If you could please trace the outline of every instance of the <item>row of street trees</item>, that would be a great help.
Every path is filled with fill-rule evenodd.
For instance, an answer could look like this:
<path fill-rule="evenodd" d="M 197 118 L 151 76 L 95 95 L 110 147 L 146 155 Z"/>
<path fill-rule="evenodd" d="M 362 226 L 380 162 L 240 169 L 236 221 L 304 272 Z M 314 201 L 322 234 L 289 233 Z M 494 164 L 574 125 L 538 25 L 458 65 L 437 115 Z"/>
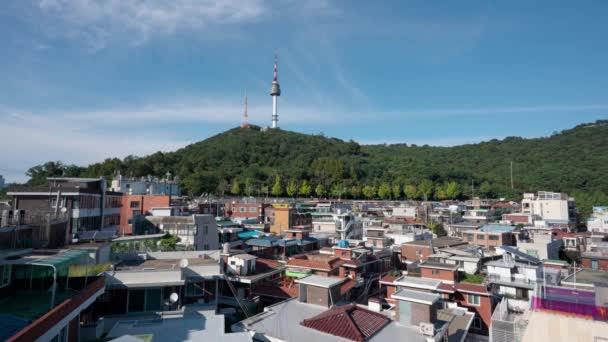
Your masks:
<path fill-rule="evenodd" d="M 276 176 L 272 185 L 264 184 L 255 184 L 247 177 L 243 181 L 238 178 L 233 179 L 230 188 L 230 193 L 237 196 L 244 195 L 250 196 L 254 195 L 267 196 L 309 197 L 310 196 L 340 198 L 356 198 L 394 200 L 398 199 L 427 200 L 435 199 L 440 200 L 462 198 L 465 194 L 466 185 L 453 181 L 438 183 L 426 179 L 416 183 L 405 184 L 382 182 L 375 182 L 371 184 L 356 184 L 334 183 L 329 186 L 319 183 L 315 185 L 308 180 L 293 180 L 283 181 L 280 176 Z M 491 196 L 491 186 L 486 182 L 478 188 L 478 196 Z M 219 190 L 222 195 L 228 190 L 224 188 Z"/>

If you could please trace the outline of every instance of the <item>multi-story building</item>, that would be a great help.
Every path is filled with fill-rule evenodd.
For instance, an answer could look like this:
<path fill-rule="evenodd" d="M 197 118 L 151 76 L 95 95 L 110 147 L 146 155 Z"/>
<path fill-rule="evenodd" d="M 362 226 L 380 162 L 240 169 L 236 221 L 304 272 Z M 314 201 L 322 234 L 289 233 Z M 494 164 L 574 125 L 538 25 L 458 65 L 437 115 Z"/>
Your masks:
<path fill-rule="evenodd" d="M 168 195 L 173 197 L 177 197 L 181 196 L 181 189 L 179 185 L 177 177 L 172 178 L 169 172 L 164 179 L 161 179 L 149 176 L 150 177 L 132 178 L 125 178 L 119 174 L 111 183 L 111 191 L 121 192 L 128 195 Z"/>
<path fill-rule="evenodd" d="M 178 244 L 187 250 L 217 250 L 220 248 L 219 243 L 219 233 L 218 226 L 213 216 L 209 215 L 196 215 L 187 216 L 146 216 L 145 219 L 161 231 L 170 233 L 172 235 L 179 237 L 180 240 Z"/>
<path fill-rule="evenodd" d="M 310 213 L 302 213 L 300 212 L 289 204 L 275 204 L 270 207 L 265 208 L 264 222 L 270 224 L 270 232 L 281 236 L 285 230 L 289 230 L 295 226 L 308 226 L 312 224 L 312 218 Z"/>
<path fill-rule="evenodd" d="M 479 230 L 471 230 L 462 234 L 464 240 L 473 245 L 474 245 L 486 248 L 494 248 L 506 245 L 515 245 L 515 240 L 512 232 L 515 227 L 507 226 L 486 225 Z"/>
<path fill-rule="evenodd" d="M 534 229 L 526 229 L 524 232 L 520 233 L 517 243 L 517 247 L 522 251 L 526 253 L 542 260 L 547 259 L 559 259 L 559 252 L 563 244 L 563 239 L 558 238 L 549 231 Z"/>
<path fill-rule="evenodd" d="M 123 195 L 121 199 L 120 224 L 120 235 L 129 235 L 138 233 L 136 225 L 137 226 L 138 222 L 144 222 L 143 218 L 152 213 L 150 213 L 153 208 L 164 207 L 168 207 L 170 203 L 170 196 L 166 195 Z"/>
<path fill-rule="evenodd" d="M 358 220 L 353 212 L 340 208 L 333 211 L 319 211 L 311 213 L 313 230 L 315 232 L 334 234 L 339 239 L 345 240 L 346 239 L 361 239 L 363 236 L 363 226 L 362 222 Z"/>
<path fill-rule="evenodd" d="M 574 198 L 569 197 L 567 194 L 542 191 L 540 191 L 536 194 L 532 193 L 524 193 L 521 206 L 522 213 L 526 214 L 530 214 L 537 220 L 564 221 L 572 224 L 576 223 L 576 212 Z"/>
<path fill-rule="evenodd" d="M 24 210 L 33 213 L 37 211 L 47 212 L 53 210 L 67 214 L 70 219 L 68 223 L 68 231 L 72 233 L 91 230 L 97 230 L 105 227 L 118 226 L 120 222 L 120 214 L 122 193 L 108 190 L 106 188 L 106 180 L 102 178 L 71 178 L 55 177 L 48 179 L 48 184 L 43 186 L 13 186 L 9 188 L 8 195 L 13 197 L 13 209 L 18 210 Z"/>
<path fill-rule="evenodd" d="M 594 206 L 593 209 L 592 216 L 588 219 L 587 223 L 587 227 L 588 231 L 595 232 L 604 233 L 608 233 L 608 206 Z"/>
<path fill-rule="evenodd" d="M 226 204 L 226 211 L 228 215 L 234 220 L 249 220 L 254 219 L 259 222 L 263 222 L 265 210 L 270 204 L 263 203 L 259 203 L 256 201 L 243 200 L 245 201 L 233 201 Z"/>

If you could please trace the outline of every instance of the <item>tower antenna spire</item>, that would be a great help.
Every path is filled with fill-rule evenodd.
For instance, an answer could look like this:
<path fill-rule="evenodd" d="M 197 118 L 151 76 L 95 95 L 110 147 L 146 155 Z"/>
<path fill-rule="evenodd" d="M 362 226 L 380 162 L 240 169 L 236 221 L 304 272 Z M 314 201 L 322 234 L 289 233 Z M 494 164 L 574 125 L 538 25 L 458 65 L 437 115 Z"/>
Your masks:
<path fill-rule="evenodd" d="M 275 49 L 274 60 L 274 64 L 273 79 L 270 94 L 272 98 L 272 121 L 271 128 L 278 128 L 278 119 L 277 104 L 278 98 L 281 94 L 280 86 L 278 80 L 278 54 Z"/>
<path fill-rule="evenodd" d="M 244 106 L 243 121 L 241 125 L 241 128 L 248 128 L 250 127 L 248 121 L 248 103 L 247 90 L 245 87 Z"/>

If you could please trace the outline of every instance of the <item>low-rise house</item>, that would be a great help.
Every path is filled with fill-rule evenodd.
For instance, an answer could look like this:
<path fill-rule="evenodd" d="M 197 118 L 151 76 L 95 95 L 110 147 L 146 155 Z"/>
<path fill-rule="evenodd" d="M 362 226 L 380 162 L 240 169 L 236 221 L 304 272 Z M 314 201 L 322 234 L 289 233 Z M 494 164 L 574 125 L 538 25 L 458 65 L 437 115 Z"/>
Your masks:
<path fill-rule="evenodd" d="M 288 230 L 295 226 L 303 226 L 312 224 L 312 217 L 310 213 L 301 212 L 296 208 L 293 207 L 289 204 L 274 204 L 273 206 L 265 208 L 264 213 L 264 223 L 268 223 L 270 226 L 270 232 L 279 235 L 283 235 L 284 231 Z"/>
<path fill-rule="evenodd" d="M 200 215 L 196 214 L 189 216 L 173 216 L 167 217 L 147 216 L 146 220 L 152 224 L 159 230 L 170 234 L 179 237 L 180 241 L 177 243 L 187 249 L 194 250 L 220 250 L 218 228 L 215 218 L 210 215 Z"/>
<path fill-rule="evenodd" d="M 542 265 L 538 259 L 532 257 L 526 263 L 523 257 L 528 255 L 520 252 L 518 259 L 513 257 L 514 251 L 511 252 L 502 254 L 502 259 L 488 262 L 484 265 L 487 269 L 487 282 L 497 287 L 498 293 L 521 299 L 529 299 L 529 295 L 534 289 L 537 283 L 541 278 Z"/>
<path fill-rule="evenodd" d="M 520 233 L 517 243 L 517 248 L 528 254 L 540 259 L 559 259 L 559 252 L 563 244 L 563 240 L 557 238 L 550 232 L 535 230 L 527 230 L 524 232 Z"/>
<path fill-rule="evenodd" d="M 262 258 L 275 259 L 280 259 L 284 260 L 293 255 L 298 254 L 298 241 L 295 239 L 285 239 L 275 236 L 261 236 L 256 238 L 252 238 L 245 241 L 245 245 L 251 248 L 251 253 Z"/>
<path fill-rule="evenodd" d="M 492 292 L 488 290 L 487 286 L 483 284 L 476 284 L 462 283 L 463 282 L 455 284 L 455 293 L 454 297 L 455 301 L 458 305 L 466 308 L 475 314 L 475 316 L 470 327 L 471 332 L 482 335 L 488 335 L 491 324 L 492 315 L 495 305 L 492 296 Z"/>
<path fill-rule="evenodd" d="M 515 239 L 512 232 L 515 227 L 507 226 L 485 225 L 480 230 L 463 232 L 463 239 L 470 244 L 486 248 L 494 248 L 505 245 L 515 245 Z"/>
<path fill-rule="evenodd" d="M 588 231 L 602 233 L 608 233 L 608 206 L 594 206 L 591 217 L 587 220 L 587 227 Z"/>
<path fill-rule="evenodd" d="M 597 271 L 608 271 L 608 254 L 597 252 L 583 252 L 580 257 L 581 261 L 581 266 L 584 268 Z"/>
<path fill-rule="evenodd" d="M 429 240 L 421 240 L 408 242 L 401 245 L 401 258 L 404 263 L 411 263 L 417 261 L 424 261 L 429 256 L 435 252 L 435 248 L 439 249 L 460 246 L 468 244 L 468 243 L 459 238 L 449 237 L 442 237 Z"/>

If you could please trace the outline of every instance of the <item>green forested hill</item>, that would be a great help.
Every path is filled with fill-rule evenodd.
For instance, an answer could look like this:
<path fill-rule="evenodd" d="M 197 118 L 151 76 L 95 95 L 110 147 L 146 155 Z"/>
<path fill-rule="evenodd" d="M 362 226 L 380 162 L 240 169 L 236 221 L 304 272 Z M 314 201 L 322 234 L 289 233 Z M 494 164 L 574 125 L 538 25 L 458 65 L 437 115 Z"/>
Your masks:
<path fill-rule="evenodd" d="M 162 176 L 168 171 L 179 176 L 186 193 L 219 192 L 258 193 L 266 186 L 282 194 L 294 194 L 307 179 L 313 194 L 320 183 L 319 192 L 337 196 L 372 197 L 453 198 L 470 196 L 473 181 L 475 194 L 485 196 L 516 196 L 523 191 L 549 190 L 583 194 L 597 197 L 593 202 L 600 201 L 608 190 L 608 120 L 582 125 L 542 138 L 527 139 L 516 137 L 451 147 L 437 147 L 400 144 L 396 145 L 361 145 L 356 142 L 280 130 L 261 131 L 258 126 L 247 129 L 235 128 L 170 153 L 157 153 L 144 157 L 128 157 L 123 160 L 111 159 L 85 167 L 80 167 L 52 162 L 30 169 L 31 183 L 44 182 L 45 177 L 51 175 L 105 176 L 112 177 L 118 169 L 123 175 L 142 176 L 149 175 Z M 513 161 L 514 191 L 510 191 L 510 165 Z"/>

